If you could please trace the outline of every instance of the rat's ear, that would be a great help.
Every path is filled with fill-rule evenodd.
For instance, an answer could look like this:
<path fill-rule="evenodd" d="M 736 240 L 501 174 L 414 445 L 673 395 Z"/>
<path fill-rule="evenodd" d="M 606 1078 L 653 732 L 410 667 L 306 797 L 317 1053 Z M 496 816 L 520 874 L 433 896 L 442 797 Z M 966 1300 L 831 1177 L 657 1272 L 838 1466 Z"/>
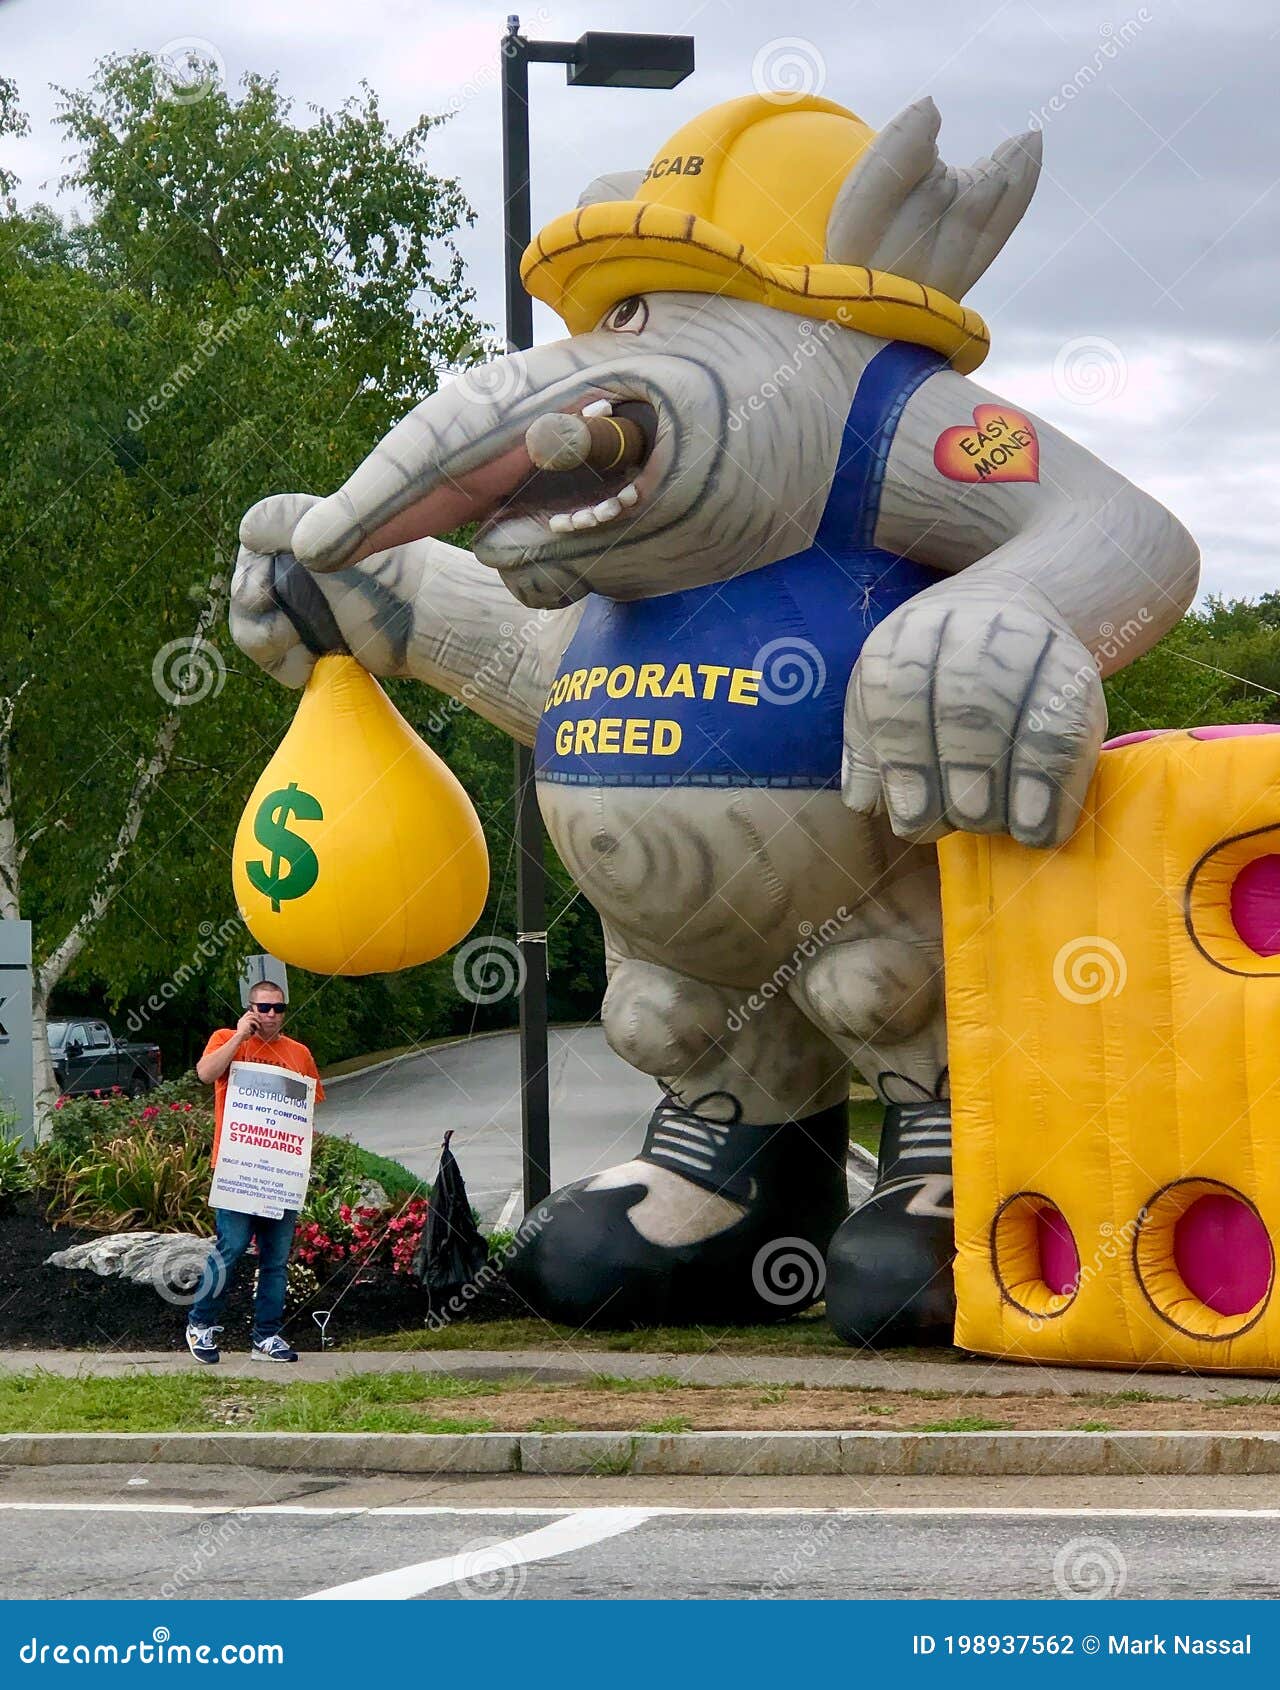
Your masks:
<path fill-rule="evenodd" d="M 633 199 L 644 179 L 644 172 L 640 170 L 616 172 L 596 178 L 581 193 L 577 203 L 579 208 L 606 201 L 629 201 Z"/>
<path fill-rule="evenodd" d="M 871 143 L 839 190 L 828 223 L 826 244 L 828 262 L 881 269 L 939 289 L 959 301 L 998 253 L 1026 209 L 1039 176 L 1042 140 L 1039 132 L 1027 132 L 1003 143 L 988 157 L 963 170 L 949 167 L 939 157 L 935 143 L 941 121 L 933 101 L 925 98 L 900 112 Z"/>

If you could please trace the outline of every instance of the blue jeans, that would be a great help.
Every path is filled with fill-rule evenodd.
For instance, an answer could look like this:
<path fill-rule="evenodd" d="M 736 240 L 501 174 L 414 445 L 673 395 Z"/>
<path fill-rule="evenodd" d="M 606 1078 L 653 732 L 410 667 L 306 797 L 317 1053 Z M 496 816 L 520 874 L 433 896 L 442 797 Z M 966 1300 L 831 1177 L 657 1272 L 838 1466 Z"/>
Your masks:
<path fill-rule="evenodd" d="M 218 1325 L 239 1261 L 256 1235 L 258 1254 L 258 1273 L 252 1333 L 253 1341 L 265 1340 L 279 1333 L 283 1322 L 286 1293 L 286 1273 L 297 1217 L 295 1211 L 287 1211 L 279 1220 L 222 1209 L 216 1209 L 216 1244 L 210 1253 L 204 1278 L 210 1288 L 194 1303 L 189 1312 L 189 1325 L 200 1326 Z"/>

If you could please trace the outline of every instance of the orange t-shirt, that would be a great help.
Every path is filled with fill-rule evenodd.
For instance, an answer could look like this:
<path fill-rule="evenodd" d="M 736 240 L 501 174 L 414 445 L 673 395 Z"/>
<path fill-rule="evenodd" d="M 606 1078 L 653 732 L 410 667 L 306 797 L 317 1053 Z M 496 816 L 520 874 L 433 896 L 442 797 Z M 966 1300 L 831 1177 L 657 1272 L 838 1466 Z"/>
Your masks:
<path fill-rule="evenodd" d="M 235 1060 L 269 1064 L 317 1079 L 316 1100 L 323 1101 L 325 1093 L 312 1053 L 304 1044 L 281 1034 L 269 1041 L 252 1034 L 239 1048 Z M 229 1069 L 214 1082 L 215 1098 L 215 1128 L 213 1160 L 216 1164 L 229 1079 Z M 203 1056 L 210 1055 L 235 1036 L 235 1028 L 225 1028 L 215 1031 L 208 1041 Z"/>

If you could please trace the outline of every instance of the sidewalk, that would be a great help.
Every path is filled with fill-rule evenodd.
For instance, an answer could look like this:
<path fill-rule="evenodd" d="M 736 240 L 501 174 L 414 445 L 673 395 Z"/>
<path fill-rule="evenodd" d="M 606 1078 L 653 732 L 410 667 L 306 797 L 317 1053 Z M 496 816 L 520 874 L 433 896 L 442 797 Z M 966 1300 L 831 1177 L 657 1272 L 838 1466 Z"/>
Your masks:
<path fill-rule="evenodd" d="M 1135 1391 L 1160 1399 L 1211 1401 L 1227 1398 L 1275 1399 L 1280 1381 L 1231 1375 L 1202 1376 L 1019 1365 L 981 1359 L 926 1361 L 852 1352 L 848 1356 L 706 1355 L 565 1351 L 533 1350 L 333 1351 L 325 1354 L 305 1353 L 297 1365 L 267 1367 L 240 1353 L 225 1352 L 218 1376 L 304 1382 L 340 1378 L 355 1373 L 421 1372 L 482 1379 L 526 1375 L 535 1383 L 562 1384 L 603 1374 L 641 1381 L 659 1376 L 683 1384 L 717 1386 L 768 1385 L 885 1390 L 923 1390 L 984 1395 L 1055 1396 L 1094 1395 Z M 0 1374 L 40 1370 L 60 1376 L 158 1374 L 200 1369 L 184 1350 L 153 1352 L 0 1350 Z"/>

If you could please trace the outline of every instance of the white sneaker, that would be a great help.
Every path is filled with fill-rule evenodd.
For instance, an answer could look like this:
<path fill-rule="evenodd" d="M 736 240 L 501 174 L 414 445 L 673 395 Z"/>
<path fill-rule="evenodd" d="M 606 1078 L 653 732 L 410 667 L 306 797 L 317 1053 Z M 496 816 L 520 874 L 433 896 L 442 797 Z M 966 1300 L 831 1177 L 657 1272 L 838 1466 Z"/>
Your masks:
<path fill-rule="evenodd" d="M 265 1340 L 253 1340 L 251 1353 L 254 1358 L 273 1362 L 290 1363 L 298 1361 L 298 1355 L 280 1335 L 275 1335 Z"/>
<path fill-rule="evenodd" d="M 197 1326 L 189 1323 L 186 1329 L 186 1340 L 192 1356 L 201 1363 L 210 1365 L 219 1363 L 220 1354 L 215 1335 L 223 1329 L 219 1326 Z"/>

